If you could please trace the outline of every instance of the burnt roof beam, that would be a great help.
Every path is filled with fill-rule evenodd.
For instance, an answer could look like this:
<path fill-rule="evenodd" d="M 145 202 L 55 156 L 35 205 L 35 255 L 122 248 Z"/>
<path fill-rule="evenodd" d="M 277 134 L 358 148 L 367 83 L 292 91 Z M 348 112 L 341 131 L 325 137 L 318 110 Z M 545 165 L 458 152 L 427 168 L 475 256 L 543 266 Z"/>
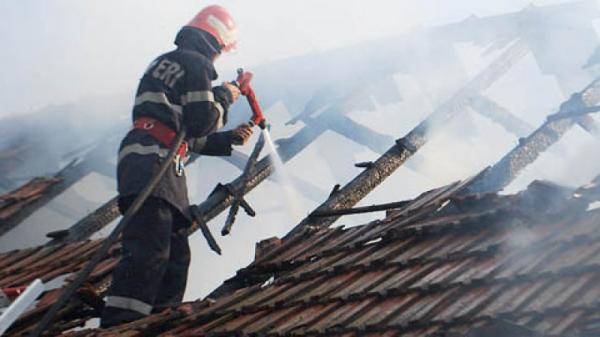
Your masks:
<path fill-rule="evenodd" d="M 501 191 L 513 181 L 523 169 L 535 161 L 539 156 L 543 152 L 558 141 L 561 137 L 577 123 L 579 117 L 576 113 L 583 110 L 600 105 L 600 78 L 595 80 L 579 93 L 575 94 L 567 101 L 562 104 L 558 113 L 549 117 L 546 122 L 527 137 L 521 140 L 519 144 L 496 164 L 480 173 L 478 177 L 465 189 L 465 193 L 489 193 Z M 571 112 L 575 118 L 566 118 Z"/>
<path fill-rule="evenodd" d="M 397 140 L 395 144 L 369 167 L 363 171 L 339 191 L 318 207 L 315 212 L 324 213 L 342 209 L 347 209 L 352 207 L 365 197 L 411 157 L 420 148 L 426 143 L 429 136 L 437 128 L 443 125 L 452 117 L 458 113 L 462 112 L 469 106 L 472 99 L 488 88 L 506 73 L 530 51 L 522 40 L 517 40 L 486 68 L 418 125 L 403 138 Z M 300 231 L 306 226 L 327 227 L 334 223 L 340 216 L 334 216 L 325 218 L 319 218 L 307 217 L 288 234 L 288 237 Z"/>

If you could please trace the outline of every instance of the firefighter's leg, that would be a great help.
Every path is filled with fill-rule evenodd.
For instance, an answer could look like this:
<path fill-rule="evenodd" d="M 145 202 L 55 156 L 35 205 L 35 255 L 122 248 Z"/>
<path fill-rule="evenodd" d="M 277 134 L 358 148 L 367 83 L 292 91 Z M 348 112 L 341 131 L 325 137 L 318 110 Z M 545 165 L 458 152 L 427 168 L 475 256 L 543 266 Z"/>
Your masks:
<path fill-rule="evenodd" d="M 159 310 L 165 307 L 179 304 L 182 300 L 186 287 L 188 272 L 190 261 L 190 251 L 186 229 L 190 223 L 173 208 L 174 224 L 174 230 L 171 235 L 171 242 L 169 262 L 156 298 L 155 307 Z"/>
<path fill-rule="evenodd" d="M 101 321 L 101 327 L 107 327 L 142 318 L 150 313 L 163 275 L 166 270 L 169 261 L 170 237 L 172 230 L 172 213 L 169 205 L 161 199 L 149 198 L 144 204 L 128 225 L 124 228 L 122 236 L 123 252 L 121 260 L 113 273 L 113 283 L 106 300 L 106 304 Z"/>

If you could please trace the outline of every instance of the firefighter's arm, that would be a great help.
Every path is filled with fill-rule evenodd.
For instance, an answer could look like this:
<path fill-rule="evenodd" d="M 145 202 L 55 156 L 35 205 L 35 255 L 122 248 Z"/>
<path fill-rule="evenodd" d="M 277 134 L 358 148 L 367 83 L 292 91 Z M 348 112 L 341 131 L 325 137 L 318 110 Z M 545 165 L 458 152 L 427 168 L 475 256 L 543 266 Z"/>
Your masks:
<path fill-rule="evenodd" d="M 227 112 L 229 110 L 229 106 L 239 98 L 240 94 L 240 90 L 236 86 L 232 84 L 227 82 L 223 82 L 223 85 L 217 86 L 212 89 L 214 95 L 215 101 L 221 104 Z M 226 125 L 226 117 L 224 123 Z"/>
<path fill-rule="evenodd" d="M 227 111 L 234 98 L 228 88 L 224 86 L 220 86 L 212 88 L 211 82 L 205 69 L 198 69 L 187 73 L 182 94 L 183 116 L 183 123 L 187 130 L 189 136 L 195 138 L 199 138 L 207 136 L 222 128 L 227 121 Z"/>
<path fill-rule="evenodd" d="M 233 143 L 232 138 L 232 131 L 227 131 L 221 132 L 214 133 L 206 137 L 194 138 L 188 141 L 189 148 L 192 152 L 203 155 L 212 156 L 230 156 L 232 152 L 232 147 Z"/>
<path fill-rule="evenodd" d="M 252 128 L 245 124 L 243 124 L 232 130 L 223 132 L 214 133 L 208 136 L 199 138 L 194 138 L 188 141 L 190 151 L 203 155 L 214 156 L 230 156 L 232 152 L 232 145 L 244 145 L 250 138 L 253 132 Z"/>

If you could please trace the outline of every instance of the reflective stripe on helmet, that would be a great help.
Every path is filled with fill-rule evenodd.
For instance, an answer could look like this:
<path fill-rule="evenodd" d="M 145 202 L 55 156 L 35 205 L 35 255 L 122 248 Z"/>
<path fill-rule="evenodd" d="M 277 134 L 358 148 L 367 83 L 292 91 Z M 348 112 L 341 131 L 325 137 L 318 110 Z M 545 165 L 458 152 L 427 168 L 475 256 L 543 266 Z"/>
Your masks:
<path fill-rule="evenodd" d="M 226 24 L 213 15 L 209 15 L 207 19 L 207 23 L 217 31 L 219 35 L 224 46 L 228 46 L 235 43 L 236 37 L 236 30 L 228 28 Z"/>
<path fill-rule="evenodd" d="M 213 5 L 206 7 L 197 14 L 187 25 L 188 26 L 204 30 L 213 36 L 219 44 L 224 52 L 235 48 L 237 37 L 236 38 L 237 32 L 235 23 L 228 11 L 223 7 L 216 5 Z"/>

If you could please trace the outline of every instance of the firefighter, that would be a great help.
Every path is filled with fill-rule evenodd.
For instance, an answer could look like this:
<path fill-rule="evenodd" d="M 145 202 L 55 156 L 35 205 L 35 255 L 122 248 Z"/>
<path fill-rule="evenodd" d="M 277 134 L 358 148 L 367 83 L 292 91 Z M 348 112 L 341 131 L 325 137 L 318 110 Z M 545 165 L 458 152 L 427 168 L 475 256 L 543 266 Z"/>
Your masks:
<path fill-rule="evenodd" d="M 179 31 L 175 39 L 176 49 L 158 57 L 147 68 L 140 82 L 133 107 L 133 127 L 123 140 L 119 149 L 117 173 L 120 212 L 124 213 L 160 166 L 169 151 L 176 134 L 181 128 L 185 128 L 188 138 L 179 149 L 172 169 L 168 170 L 154 191 L 122 232 L 122 258 L 113 274 L 113 282 L 107 296 L 101 319 L 101 327 L 107 327 L 138 319 L 162 308 L 181 303 L 186 285 L 190 256 L 187 236 L 185 230 L 190 224 L 189 203 L 183 165 L 189 151 L 207 155 L 231 155 L 232 145 L 244 145 L 253 133 L 249 125 L 241 125 L 231 131 L 214 133 L 227 122 L 228 107 L 240 96 L 239 88 L 227 82 L 213 88 L 210 83 L 218 78 L 213 63 L 220 54 L 234 48 L 236 41 L 236 27 L 229 13 L 221 6 L 209 6 L 200 11 L 191 21 Z"/>

